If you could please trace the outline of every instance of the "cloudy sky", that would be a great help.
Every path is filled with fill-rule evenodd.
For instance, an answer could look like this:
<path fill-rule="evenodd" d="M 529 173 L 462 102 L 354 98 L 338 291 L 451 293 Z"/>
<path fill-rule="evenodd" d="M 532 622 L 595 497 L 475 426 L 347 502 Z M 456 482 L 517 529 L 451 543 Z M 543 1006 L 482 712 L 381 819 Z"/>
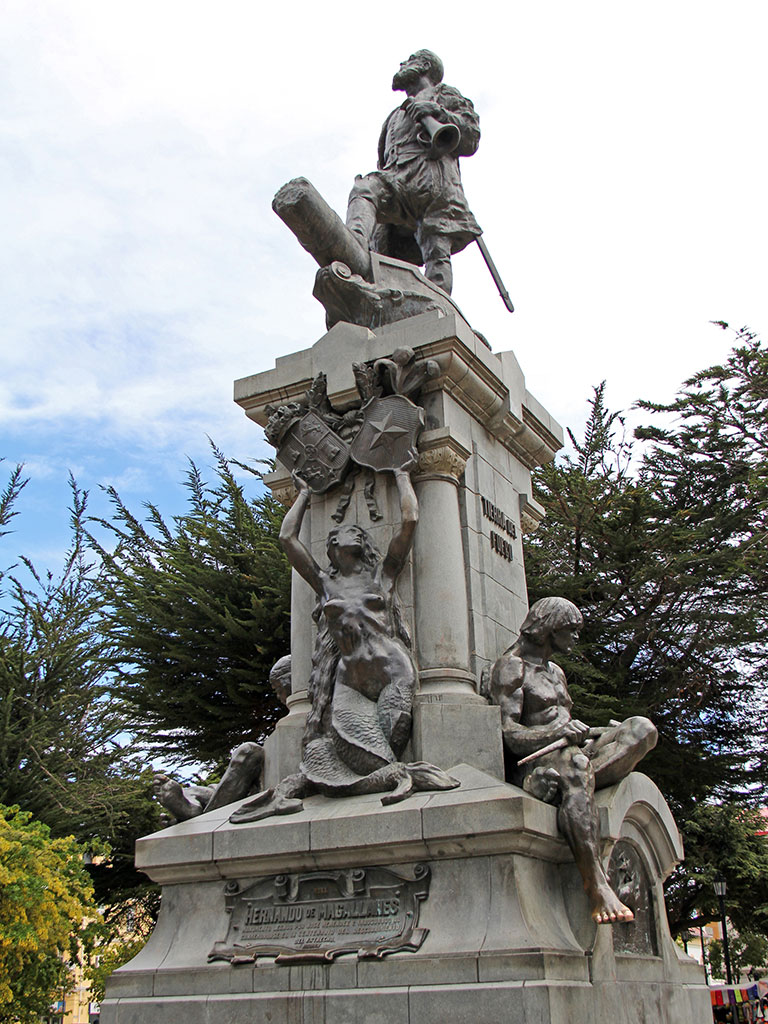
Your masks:
<path fill-rule="evenodd" d="M 275 357 L 311 345 L 323 332 L 323 311 L 311 296 L 315 265 L 269 208 L 273 193 L 292 176 L 306 175 L 341 214 L 354 174 L 373 169 L 380 123 L 399 100 L 390 90 L 391 75 L 403 57 L 425 45 L 443 56 L 447 80 L 475 101 L 484 135 L 477 156 L 462 162 L 466 193 L 518 310 L 508 315 L 474 246 L 455 259 L 455 300 L 497 351 L 514 348 L 532 391 L 561 422 L 578 430 L 592 385 L 607 377 L 610 406 L 624 408 L 640 397 L 668 399 L 684 376 L 725 356 L 733 338 L 708 323 L 715 318 L 768 330 L 765 69 L 768 8 L 763 0 L 611 2 L 364 4 L 358 2 L 265 4 L 252 0 L 3 0 L 0 21 L 0 199 L 4 235 L 0 255 L 0 454 L 10 463 L 24 461 L 29 480 L 13 535 L 2 540 L 2 566 L 21 551 L 51 566 L 66 545 L 67 471 L 93 493 L 93 511 L 100 511 L 99 484 L 115 484 L 131 508 L 151 499 L 169 513 L 180 510 L 185 455 L 205 463 L 208 434 L 230 455 L 243 459 L 268 453 L 262 435 L 231 401 L 232 379 L 272 367 Z"/>

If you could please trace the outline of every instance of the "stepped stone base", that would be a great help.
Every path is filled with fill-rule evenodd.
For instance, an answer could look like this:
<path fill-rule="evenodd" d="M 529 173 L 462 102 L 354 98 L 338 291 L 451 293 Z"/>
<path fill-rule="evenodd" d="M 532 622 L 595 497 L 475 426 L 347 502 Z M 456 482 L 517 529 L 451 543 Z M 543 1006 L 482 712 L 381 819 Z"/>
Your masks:
<path fill-rule="evenodd" d="M 102 1024 L 453 1024 L 563 1024 L 573 1021 L 609 1021 L 613 1024 L 710 1024 L 710 1000 L 700 967 L 670 940 L 660 885 L 682 855 L 679 836 L 668 807 L 650 779 L 638 773 L 598 795 L 605 854 L 637 906 L 637 923 L 615 927 L 594 926 L 570 852 L 556 828 L 556 810 L 475 767 L 460 764 L 450 770 L 462 783 L 455 791 L 417 795 L 385 808 L 377 795 L 332 800 L 319 796 L 307 799 L 302 813 L 233 827 L 228 820 L 234 804 L 138 841 L 137 865 L 163 886 L 162 912 L 154 933 L 141 954 L 111 977 L 101 1012 Z M 262 885 L 284 892 L 287 878 L 317 880 L 378 878 L 393 874 L 403 879 L 429 877 L 427 898 L 418 898 L 412 951 L 366 956 L 346 951 L 328 963 L 275 962 L 274 954 L 236 963 L 208 960 L 213 947 L 231 941 L 240 898 Z"/>

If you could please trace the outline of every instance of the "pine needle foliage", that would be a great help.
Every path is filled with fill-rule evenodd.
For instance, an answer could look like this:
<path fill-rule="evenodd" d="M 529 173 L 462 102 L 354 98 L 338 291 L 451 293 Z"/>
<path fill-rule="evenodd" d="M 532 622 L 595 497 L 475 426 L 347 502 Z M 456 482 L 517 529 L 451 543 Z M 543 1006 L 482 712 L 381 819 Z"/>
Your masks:
<path fill-rule="evenodd" d="M 151 799 L 151 773 L 126 750 L 125 724 L 119 707 L 111 697 L 111 685 L 116 665 L 116 651 L 104 629 L 98 565 L 93 562 L 86 538 L 87 496 L 71 479 L 72 504 L 70 509 L 71 543 L 60 572 L 41 574 L 27 557 L 5 577 L 4 609 L 0 612 L 0 804 L 19 805 L 49 827 L 54 838 L 74 834 L 77 840 L 103 852 L 105 842 L 111 853 L 91 869 L 101 904 L 148 891 L 147 880 L 133 866 L 134 838 L 160 827 L 157 810 Z M 25 483 L 15 470 L 11 480 L 17 497 Z M 5 508 L 15 514 L 11 501 Z"/>
<path fill-rule="evenodd" d="M 712 884 L 719 871 L 727 878 L 727 915 L 738 931 L 746 935 L 751 931 L 768 935 L 768 844 L 764 835 L 765 821 L 755 809 L 734 803 L 714 804 L 701 803 L 683 823 L 686 857 L 684 863 L 672 874 L 665 887 L 665 901 L 671 930 L 676 933 L 685 928 L 694 928 L 719 918 L 719 905 Z"/>
<path fill-rule="evenodd" d="M 153 503 L 145 502 L 143 519 L 132 513 L 113 488 L 106 489 L 112 504 L 112 518 L 96 520 L 115 543 L 112 548 L 90 536 L 104 567 L 102 587 L 110 640 L 120 650 L 121 664 L 114 688 L 127 717 L 127 728 L 149 755 L 161 756 L 166 763 L 224 765 L 233 747 L 246 740 L 261 742 L 284 712 L 267 683 L 269 671 L 276 660 L 290 650 L 290 569 L 277 539 L 284 510 L 268 492 L 249 499 L 233 474 L 233 464 L 260 477 L 258 470 L 227 460 L 213 444 L 216 474 L 214 485 L 207 484 L 199 468 L 191 461 L 185 479 L 188 509 L 168 522 Z"/>
<path fill-rule="evenodd" d="M 754 334 L 740 331 L 737 345 L 726 362 L 687 379 L 672 404 L 638 403 L 657 421 L 635 431 L 635 441 L 625 439 L 622 418 L 606 410 L 603 384 L 595 389 L 583 442 L 572 437 L 574 453 L 537 471 L 535 487 L 548 515 L 525 545 L 530 601 L 555 593 L 575 601 L 586 617 L 581 646 L 567 666 L 578 716 L 596 724 L 635 713 L 651 716 L 660 731 L 660 744 L 643 764 L 684 821 L 705 798 L 763 800 L 768 776 L 766 709 L 768 563 L 766 559 L 768 496 L 768 354 Z"/>
<path fill-rule="evenodd" d="M 17 464 L 12 471 L 5 487 L 0 495 L 0 538 L 10 532 L 7 527 L 13 517 L 18 514 L 18 510 L 14 507 L 16 500 L 28 481 L 23 475 L 23 465 Z M 0 462 L 5 461 L 0 458 Z"/>
<path fill-rule="evenodd" d="M 109 768 L 110 746 L 122 724 L 108 700 L 107 674 L 112 665 L 111 648 L 99 631 L 100 603 L 92 566 L 87 561 L 83 524 L 87 495 L 74 486 L 71 514 L 73 541 L 60 575 L 40 574 L 28 558 L 21 559 L 27 573 L 7 577 L 9 606 L 0 620 L 0 803 L 21 803 L 60 834 L 86 815 L 109 811 L 103 777 Z"/>

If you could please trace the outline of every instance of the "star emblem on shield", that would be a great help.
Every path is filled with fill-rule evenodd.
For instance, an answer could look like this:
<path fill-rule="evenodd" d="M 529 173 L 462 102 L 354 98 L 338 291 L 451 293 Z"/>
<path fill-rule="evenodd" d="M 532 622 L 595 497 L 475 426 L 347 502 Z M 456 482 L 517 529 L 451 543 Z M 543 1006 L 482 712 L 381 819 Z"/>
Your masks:
<path fill-rule="evenodd" d="M 372 399 L 363 407 L 364 417 L 363 423 L 350 448 L 351 456 L 358 464 L 379 471 L 399 469 L 411 464 L 417 455 L 416 443 L 424 424 L 424 411 L 404 396 L 395 395 Z"/>

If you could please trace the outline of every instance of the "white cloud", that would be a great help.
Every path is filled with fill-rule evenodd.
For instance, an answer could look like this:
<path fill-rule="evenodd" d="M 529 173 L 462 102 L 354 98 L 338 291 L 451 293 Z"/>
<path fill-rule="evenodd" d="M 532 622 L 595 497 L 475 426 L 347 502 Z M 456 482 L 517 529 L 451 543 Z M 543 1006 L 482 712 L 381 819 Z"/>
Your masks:
<path fill-rule="evenodd" d="M 616 404 L 669 395 L 684 375 L 723 355 L 729 340 L 706 322 L 716 317 L 766 327 L 766 228 L 761 44 L 768 15 L 760 2 L 732 4 L 726 16 L 713 4 L 513 4 L 501 11 L 488 3 L 410 9 L 406 18 L 350 3 L 269 8 L 247 2 L 37 2 L 13 0 L 4 6 L 0 180 L 4 241 L 0 254 L 1 353 L 0 414 L 8 438 L 66 432 L 82 442 L 180 450 L 205 434 L 259 451 L 261 434 L 231 404 L 231 380 L 272 366 L 276 356 L 312 344 L 323 331 L 322 309 L 310 296 L 315 266 L 269 209 L 272 194 L 287 178 L 306 173 L 341 213 L 354 174 L 373 168 L 379 124 L 397 100 L 388 90 L 393 69 L 408 50 L 432 45 L 446 60 L 446 78 L 474 99 L 482 116 L 483 140 L 478 156 L 464 162 L 465 189 L 519 311 L 506 314 L 476 250 L 457 257 L 455 299 L 497 350 L 514 347 L 532 390 L 559 419 L 578 421 L 592 385 L 607 376 Z"/>

